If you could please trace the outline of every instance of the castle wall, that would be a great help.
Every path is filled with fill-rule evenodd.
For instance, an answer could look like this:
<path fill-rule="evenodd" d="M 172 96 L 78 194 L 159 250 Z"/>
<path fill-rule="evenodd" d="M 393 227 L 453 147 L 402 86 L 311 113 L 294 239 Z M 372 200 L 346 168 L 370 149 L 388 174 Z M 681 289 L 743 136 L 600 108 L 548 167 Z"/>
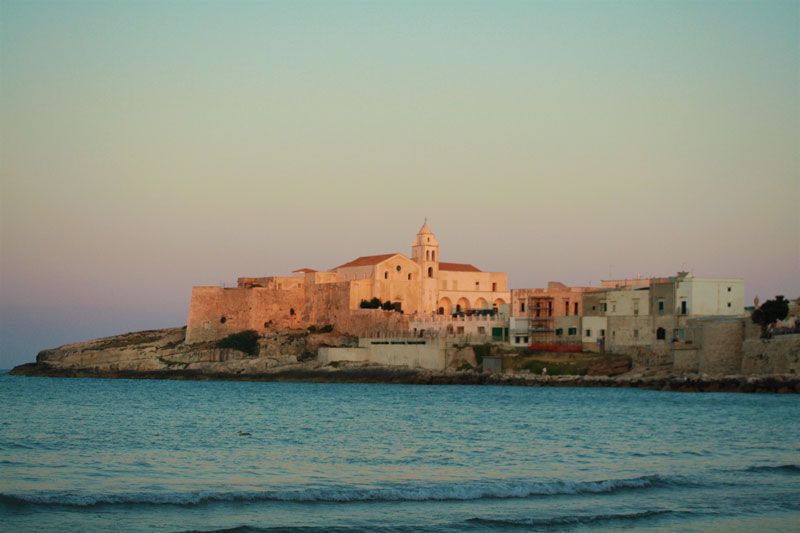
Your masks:
<path fill-rule="evenodd" d="M 769 374 L 800 374 L 800 334 L 778 335 L 770 339 L 749 338 L 744 341 L 742 347 L 742 373 L 750 375 Z"/>
<path fill-rule="evenodd" d="M 742 346 L 745 331 L 743 319 L 695 319 L 688 322 L 694 336 L 693 343 L 699 346 L 698 357 L 698 372 L 709 374 L 739 374 L 742 369 Z"/>
<path fill-rule="evenodd" d="M 267 328 L 288 329 L 306 328 L 312 325 L 322 326 L 331 324 L 339 332 L 355 336 L 396 334 L 408 330 L 408 319 L 402 314 L 390 311 L 350 309 L 351 282 L 317 284 L 290 289 L 200 287 L 193 288 L 187 325 L 186 343 L 195 343 L 219 339 L 230 334 L 250 329 L 263 333 Z"/>
<path fill-rule="evenodd" d="M 267 322 L 271 326 L 288 329 L 304 326 L 299 312 L 304 308 L 304 288 L 285 289 L 247 288 L 193 287 L 187 323 L 186 343 L 193 343 L 216 339 L 247 329 L 263 331 Z"/>

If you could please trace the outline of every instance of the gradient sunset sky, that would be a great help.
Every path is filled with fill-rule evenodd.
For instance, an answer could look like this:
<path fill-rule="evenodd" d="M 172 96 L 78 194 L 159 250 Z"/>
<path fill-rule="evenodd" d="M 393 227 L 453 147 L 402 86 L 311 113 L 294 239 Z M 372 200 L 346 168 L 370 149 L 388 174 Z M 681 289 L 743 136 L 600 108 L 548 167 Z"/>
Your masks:
<path fill-rule="evenodd" d="M 784 2 L 8 2 L 0 2 L 0 369 L 33 359 L 39 349 L 104 335 L 184 324 L 192 285 L 234 283 L 237 276 L 287 273 L 298 267 L 326 269 L 361 255 L 410 250 L 410 243 L 426 216 L 440 241 L 442 258 L 509 273 L 511 287 L 541 286 L 550 280 L 583 285 L 610 277 L 669 275 L 686 268 L 699 276 L 745 278 L 747 297 L 800 296 L 800 2 Z"/>

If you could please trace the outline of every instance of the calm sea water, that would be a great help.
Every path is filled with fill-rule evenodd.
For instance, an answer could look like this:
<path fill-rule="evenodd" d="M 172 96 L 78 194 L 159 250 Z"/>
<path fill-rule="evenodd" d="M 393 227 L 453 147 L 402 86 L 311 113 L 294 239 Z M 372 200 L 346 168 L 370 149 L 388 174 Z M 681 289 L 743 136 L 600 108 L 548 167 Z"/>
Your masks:
<path fill-rule="evenodd" d="M 0 528 L 6 530 L 66 531 L 115 530 L 175 531 L 233 529 L 240 531 L 280 529 L 444 530 L 561 529 L 800 530 L 800 397 L 785 395 L 694 394 L 615 389 L 591 389 L 168 381 L 29 378 L 0 375 Z"/>

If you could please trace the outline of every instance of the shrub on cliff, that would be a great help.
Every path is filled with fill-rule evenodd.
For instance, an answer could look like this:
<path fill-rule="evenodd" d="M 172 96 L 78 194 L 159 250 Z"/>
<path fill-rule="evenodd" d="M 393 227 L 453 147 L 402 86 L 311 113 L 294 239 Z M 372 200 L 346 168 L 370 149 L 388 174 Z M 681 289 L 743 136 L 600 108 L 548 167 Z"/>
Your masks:
<path fill-rule="evenodd" d="M 258 344 L 259 334 L 253 330 L 245 330 L 240 332 L 229 335 L 226 337 L 217 341 L 216 346 L 219 348 L 223 348 L 232 349 L 244 352 L 250 355 L 257 355 L 259 348 Z"/>
<path fill-rule="evenodd" d="M 788 302 L 782 295 L 778 295 L 774 300 L 767 300 L 757 309 L 753 311 L 751 318 L 753 322 L 761 327 L 761 338 L 771 338 L 770 327 L 779 320 L 785 319 L 789 312 Z"/>
<path fill-rule="evenodd" d="M 328 333 L 333 332 L 334 326 L 330 324 L 319 327 L 315 326 L 317 325 L 312 325 L 307 328 L 308 333 Z"/>
<path fill-rule="evenodd" d="M 488 344 L 473 345 L 472 348 L 474 352 L 478 366 L 482 366 L 483 358 L 486 357 L 491 356 L 492 350 L 492 345 L 487 343 Z"/>

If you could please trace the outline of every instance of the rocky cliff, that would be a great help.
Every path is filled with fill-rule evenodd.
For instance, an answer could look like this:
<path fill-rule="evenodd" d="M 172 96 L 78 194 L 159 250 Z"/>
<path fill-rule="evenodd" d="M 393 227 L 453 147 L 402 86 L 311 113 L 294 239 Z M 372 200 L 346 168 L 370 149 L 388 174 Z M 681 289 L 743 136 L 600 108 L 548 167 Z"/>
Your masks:
<path fill-rule="evenodd" d="M 215 342 L 185 344 L 185 327 L 131 333 L 62 346 L 40 352 L 35 362 L 16 367 L 11 373 L 17 375 L 75 377 L 201 379 L 237 379 L 242 380 L 433 384 L 484 384 L 530 386 L 633 387 L 675 391 L 784 392 L 800 393 L 800 378 L 793 374 L 753 376 L 710 376 L 699 374 L 677 375 L 666 371 L 648 375 L 628 373 L 620 375 L 628 366 L 627 358 L 611 357 L 562 361 L 545 354 L 517 361 L 508 367 L 511 373 L 494 374 L 462 369 L 434 371 L 401 367 L 388 367 L 365 363 L 320 363 L 315 355 L 321 346 L 353 346 L 355 338 L 332 333 L 312 333 L 304 330 L 273 332 L 259 338 L 255 356 L 235 349 L 220 349 Z M 542 376 L 532 370 L 546 364 L 552 372 L 560 365 L 566 369 L 580 367 L 587 375 Z M 458 360 L 475 359 L 473 355 Z"/>
<path fill-rule="evenodd" d="M 352 344 L 352 338 L 331 333 L 313 334 L 305 331 L 291 332 L 276 332 L 260 338 L 257 355 L 251 355 L 238 350 L 217 348 L 216 342 L 185 344 L 185 328 L 171 328 L 160 330 L 142 331 L 61 346 L 57 348 L 44 350 L 37 355 L 36 363 L 19 366 L 13 370 L 12 374 L 39 375 L 91 375 L 106 376 L 171 374 L 201 375 L 226 374 L 234 375 L 267 373 L 282 367 L 303 365 L 315 358 L 319 346 L 340 346 Z"/>

